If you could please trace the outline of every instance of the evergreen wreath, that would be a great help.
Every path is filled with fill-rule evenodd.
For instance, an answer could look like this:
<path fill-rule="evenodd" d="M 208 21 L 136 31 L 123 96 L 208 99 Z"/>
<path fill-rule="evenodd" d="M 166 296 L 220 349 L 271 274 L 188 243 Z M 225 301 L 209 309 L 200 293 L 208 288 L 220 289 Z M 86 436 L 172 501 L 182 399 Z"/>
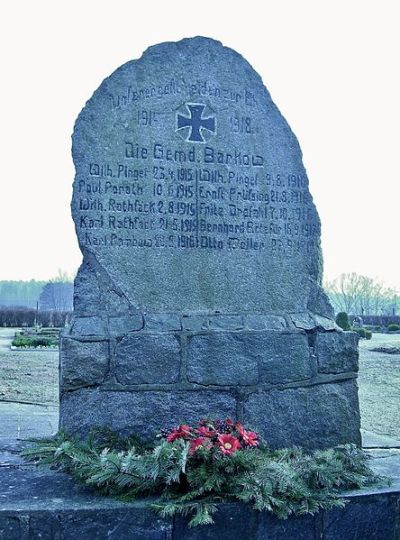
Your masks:
<path fill-rule="evenodd" d="M 309 453 L 297 447 L 277 450 L 271 450 L 261 441 L 257 433 L 245 429 L 243 425 L 228 418 L 224 421 L 201 420 L 195 427 L 183 424 L 169 431 L 164 430 L 154 444 L 143 443 L 136 435 L 122 439 L 108 429 L 92 429 L 86 441 L 81 441 L 62 430 L 52 439 L 42 440 L 23 452 L 23 456 L 32 461 L 68 473 L 78 482 L 92 488 L 99 494 L 119 497 L 127 501 L 146 496 L 159 496 L 150 506 L 163 517 L 179 514 L 190 517 L 189 526 L 213 524 L 213 514 L 218 510 L 217 503 L 232 501 L 250 502 L 256 510 L 272 512 L 280 518 L 286 518 L 291 515 L 314 514 L 320 510 L 345 506 L 345 500 L 340 497 L 343 491 L 360 488 L 388 480 L 374 474 L 367 464 L 369 458 L 365 452 L 351 444 Z"/>

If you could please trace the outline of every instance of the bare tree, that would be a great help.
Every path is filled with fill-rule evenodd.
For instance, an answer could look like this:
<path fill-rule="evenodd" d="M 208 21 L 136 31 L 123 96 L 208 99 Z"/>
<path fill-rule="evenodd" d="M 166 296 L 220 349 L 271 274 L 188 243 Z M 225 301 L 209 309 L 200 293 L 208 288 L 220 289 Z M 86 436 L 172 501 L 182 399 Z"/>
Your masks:
<path fill-rule="evenodd" d="M 325 288 L 336 312 L 344 311 L 356 315 L 383 315 L 381 314 L 395 315 L 399 307 L 399 294 L 393 289 L 386 287 L 384 283 L 373 278 L 355 273 L 343 273 L 337 278 L 329 282 L 325 282 Z"/>
<path fill-rule="evenodd" d="M 339 277 L 332 281 L 325 284 L 325 288 L 329 296 L 336 312 L 342 311 L 349 313 L 353 312 L 358 298 L 360 294 L 360 282 L 356 273 L 347 274 L 342 273 Z"/>
<path fill-rule="evenodd" d="M 57 275 L 49 280 L 50 283 L 72 283 L 74 280 L 74 276 L 70 275 L 67 271 L 64 270 L 59 268 L 58 271 Z"/>
<path fill-rule="evenodd" d="M 73 284 L 64 282 L 50 282 L 45 285 L 39 298 L 39 310 L 56 311 L 72 311 L 73 299 Z"/>

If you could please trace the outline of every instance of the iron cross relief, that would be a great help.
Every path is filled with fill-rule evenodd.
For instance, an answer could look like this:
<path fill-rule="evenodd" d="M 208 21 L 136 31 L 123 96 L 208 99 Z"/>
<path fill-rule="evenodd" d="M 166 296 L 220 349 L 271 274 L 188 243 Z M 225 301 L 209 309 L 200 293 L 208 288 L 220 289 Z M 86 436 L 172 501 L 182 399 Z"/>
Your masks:
<path fill-rule="evenodd" d="M 186 107 L 189 112 L 189 117 L 182 114 L 177 114 L 177 131 L 181 130 L 185 128 L 190 128 L 188 136 L 185 140 L 193 142 L 205 142 L 202 132 L 203 129 L 207 130 L 212 133 L 215 133 L 216 129 L 216 121 L 214 116 L 203 117 L 203 112 L 207 105 L 201 104 L 186 104 Z"/>

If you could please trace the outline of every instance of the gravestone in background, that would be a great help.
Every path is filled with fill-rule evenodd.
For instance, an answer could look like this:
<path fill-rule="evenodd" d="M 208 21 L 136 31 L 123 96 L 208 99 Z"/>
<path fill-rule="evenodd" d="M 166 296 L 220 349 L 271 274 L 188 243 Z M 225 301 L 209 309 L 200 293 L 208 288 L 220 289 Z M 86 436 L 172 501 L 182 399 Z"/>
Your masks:
<path fill-rule="evenodd" d="M 241 55 L 213 40 L 200 37 L 150 47 L 139 60 L 124 64 L 100 85 L 78 117 L 73 137 L 73 156 L 76 169 L 72 206 L 77 235 L 84 258 L 75 283 L 74 322 L 62 338 L 61 363 L 61 425 L 81 435 L 93 426 L 106 424 L 125 434 L 134 431 L 150 437 L 162 428 L 208 416 L 237 418 L 259 430 L 272 447 L 297 444 L 307 447 L 325 447 L 340 443 L 360 441 L 356 377 L 358 357 L 355 335 L 343 332 L 334 324 L 332 308 L 321 286 L 322 265 L 319 218 L 311 196 L 298 142 L 257 74 Z"/>

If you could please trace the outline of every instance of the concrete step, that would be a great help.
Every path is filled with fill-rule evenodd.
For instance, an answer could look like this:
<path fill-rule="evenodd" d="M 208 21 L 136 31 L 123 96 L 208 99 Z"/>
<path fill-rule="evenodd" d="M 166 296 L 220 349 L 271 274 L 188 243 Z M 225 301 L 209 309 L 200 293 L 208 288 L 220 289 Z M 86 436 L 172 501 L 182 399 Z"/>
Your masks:
<path fill-rule="evenodd" d="M 280 520 L 268 513 L 256 512 L 243 503 L 220 504 L 215 525 L 190 529 L 185 519 L 160 519 L 150 508 L 151 500 L 145 499 L 131 504 L 95 495 L 88 489 L 74 484 L 67 475 L 46 469 L 39 469 L 23 461 L 18 454 L 27 443 L 4 439 L 1 443 L 0 460 L 0 540 L 101 540 L 105 539 L 122 540 L 360 540 L 400 540 L 400 451 L 396 449 L 377 449 L 371 450 L 373 468 L 379 473 L 393 476 L 393 485 L 386 487 L 360 490 L 345 494 L 349 502 L 344 509 L 322 512 L 314 516 L 305 516 Z"/>

